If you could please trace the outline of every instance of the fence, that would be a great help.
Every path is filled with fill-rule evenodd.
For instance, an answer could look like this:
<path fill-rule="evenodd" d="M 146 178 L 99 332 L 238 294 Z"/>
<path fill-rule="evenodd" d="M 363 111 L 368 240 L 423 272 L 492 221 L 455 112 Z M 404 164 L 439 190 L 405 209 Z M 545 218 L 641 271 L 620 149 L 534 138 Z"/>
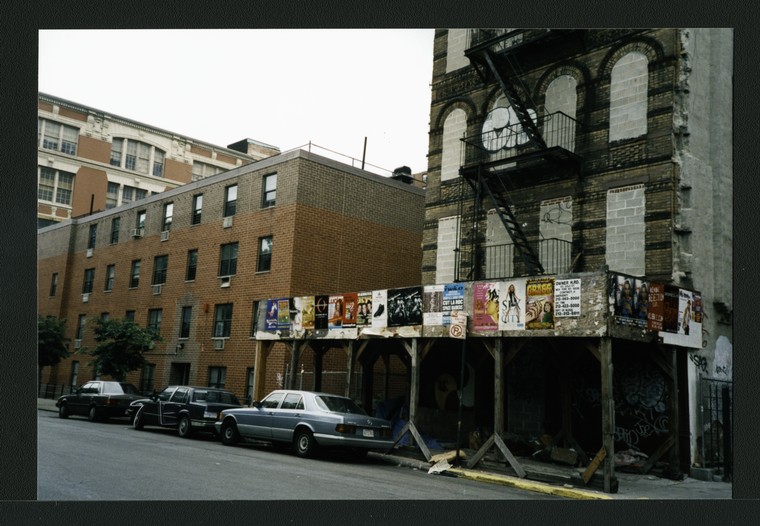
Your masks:
<path fill-rule="evenodd" d="M 459 250 L 458 275 L 460 280 L 469 279 L 502 279 L 524 274 L 515 262 L 520 258 L 520 254 L 516 251 L 515 244 L 508 244 L 490 245 L 477 248 L 481 252 L 477 261 L 473 261 L 471 247 L 465 245 Z M 545 270 L 545 274 L 555 274 L 569 272 L 574 254 L 574 246 L 571 242 L 555 238 L 551 238 L 538 241 L 539 258 Z M 479 266 L 477 277 L 471 271 L 473 265 Z"/>
<path fill-rule="evenodd" d="M 38 398 L 56 399 L 61 396 L 65 394 L 69 394 L 75 390 L 76 386 L 65 385 L 61 384 L 42 384 L 42 383 L 38 385 Z"/>
<path fill-rule="evenodd" d="M 698 446 L 704 467 L 711 468 L 722 468 L 724 475 L 724 480 L 730 480 L 732 472 L 732 425 L 733 419 L 732 382 L 701 378 L 699 386 L 701 429 L 701 435 L 698 439 Z"/>

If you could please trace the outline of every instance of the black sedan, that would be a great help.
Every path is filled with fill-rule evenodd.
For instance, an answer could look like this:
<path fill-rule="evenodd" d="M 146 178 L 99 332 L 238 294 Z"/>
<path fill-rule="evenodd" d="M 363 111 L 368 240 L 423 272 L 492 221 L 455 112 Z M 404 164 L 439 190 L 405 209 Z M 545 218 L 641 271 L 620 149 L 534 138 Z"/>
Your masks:
<path fill-rule="evenodd" d="M 193 430 L 208 431 L 216 434 L 214 425 L 218 412 L 224 409 L 236 408 L 242 405 L 233 393 L 220 389 L 204 387 L 178 386 L 169 386 L 162 391 L 149 398 L 138 399 L 132 402 L 128 412 L 134 428 L 140 430 L 146 425 L 172 428 L 176 428 L 180 437 L 188 437 Z"/>
<path fill-rule="evenodd" d="M 297 455 L 304 457 L 312 456 L 319 447 L 339 447 L 362 455 L 369 450 L 388 450 L 394 445 L 391 423 L 387 420 L 368 416 L 352 399 L 337 395 L 304 391 L 276 390 L 259 402 L 254 402 L 251 408 L 228 409 L 221 412 L 215 425 L 225 445 L 233 445 L 242 439 L 252 439 L 282 444 L 292 444 Z"/>
<path fill-rule="evenodd" d="M 71 415 L 80 415 L 87 416 L 90 421 L 112 417 L 123 417 L 127 416 L 126 412 L 131 402 L 142 397 L 135 386 L 129 383 L 114 381 L 98 381 L 87 382 L 72 393 L 59 397 L 56 403 L 60 418 L 67 418 Z"/>

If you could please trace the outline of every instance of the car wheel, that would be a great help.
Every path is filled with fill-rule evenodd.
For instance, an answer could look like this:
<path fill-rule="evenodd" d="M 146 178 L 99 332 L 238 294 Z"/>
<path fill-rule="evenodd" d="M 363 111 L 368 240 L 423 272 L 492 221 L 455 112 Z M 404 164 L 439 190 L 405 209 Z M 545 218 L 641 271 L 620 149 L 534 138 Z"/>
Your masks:
<path fill-rule="evenodd" d="M 89 421 L 94 422 L 98 420 L 98 417 L 97 410 L 96 406 L 91 406 L 88 413 L 88 417 Z"/>
<path fill-rule="evenodd" d="M 177 429 L 179 436 L 183 438 L 187 438 L 190 434 L 191 430 L 191 421 L 187 415 L 184 415 L 180 418 Z"/>
<path fill-rule="evenodd" d="M 317 445 L 311 431 L 307 429 L 301 429 L 296 432 L 294 443 L 294 448 L 297 455 L 301 457 L 310 457 L 314 455 Z"/>
<path fill-rule="evenodd" d="M 144 426 L 143 418 L 142 407 L 140 407 L 134 416 L 132 424 L 133 428 L 137 430 L 142 430 Z"/>
<path fill-rule="evenodd" d="M 67 406 L 62 404 L 59 408 L 59 418 L 65 419 L 69 417 L 69 411 Z"/>
<path fill-rule="evenodd" d="M 238 443 L 240 439 L 240 436 L 236 426 L 235 422 L 231 420 L 228 420 L 223 423 L 221 427 L 222 443 L 226 445 L 234 445 Z"/>

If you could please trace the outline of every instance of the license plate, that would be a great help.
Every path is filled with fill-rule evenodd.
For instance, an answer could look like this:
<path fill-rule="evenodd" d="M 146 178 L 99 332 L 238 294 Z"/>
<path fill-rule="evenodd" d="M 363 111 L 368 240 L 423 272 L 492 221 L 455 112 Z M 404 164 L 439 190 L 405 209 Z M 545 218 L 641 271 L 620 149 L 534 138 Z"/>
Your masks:
<path fill-rule="evenodd" d="M 375 437 L 374 436 L 374 430 L 370 429 L 363 429 L 362 432 L 364 437 L 371 438 Z"/>

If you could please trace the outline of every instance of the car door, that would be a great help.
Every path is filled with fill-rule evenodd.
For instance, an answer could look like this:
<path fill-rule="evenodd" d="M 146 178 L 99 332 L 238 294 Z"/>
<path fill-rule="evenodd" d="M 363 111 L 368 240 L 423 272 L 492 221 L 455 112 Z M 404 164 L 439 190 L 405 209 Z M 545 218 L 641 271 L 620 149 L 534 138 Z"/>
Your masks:
<path fill-rule="evenodd" d="M 88 414 L 90 405 L 91 403 L 99 393 L 101 382 L 97 381 L 91 381 L 82 386 L 70 407 L 70 413 L 84 415 Z"/>
<path fill-rule="evenodd" d="M 162 425 L 162 418 L 163 404 L 169 400 L 173 394 L 176 388 L 175 386 L 168 386 L 155 397 L 152 397 L 143 401 L 141 410 L 142 412 L 145 425 Z"/>
<path fill-rule="evenodd" d="M 189 387 L 178 387 L 168 401 L 158 401 L 161 405 L 160 409 L 161 413 L 160 413 L 162 421 L 161 424 L 165 426 L 173 426 L 177 425 L 179 412 L 187 402 L 189 398 Z"/>
<path fill-rule="evenodd" d="M 304 407 L 303 395 L 300 393 L 287 393 L 279 407 L 272 410 L 272 439 L 280 441 L 291 441 L 293 436 L 293 432 L 297 423 L 301 420 Z"/>
<path fill-rule="evenodd" d="M 270 440 L 272 437 L 271 427 L 273 412 L 278 407 L 284 396 L 283 392 L 276 392 L 269 395 L 261 401 L 259 405 L 240 412 L 238 416 L 237 423 L 240 433 L 244 436 L 266 440 Z"/>

